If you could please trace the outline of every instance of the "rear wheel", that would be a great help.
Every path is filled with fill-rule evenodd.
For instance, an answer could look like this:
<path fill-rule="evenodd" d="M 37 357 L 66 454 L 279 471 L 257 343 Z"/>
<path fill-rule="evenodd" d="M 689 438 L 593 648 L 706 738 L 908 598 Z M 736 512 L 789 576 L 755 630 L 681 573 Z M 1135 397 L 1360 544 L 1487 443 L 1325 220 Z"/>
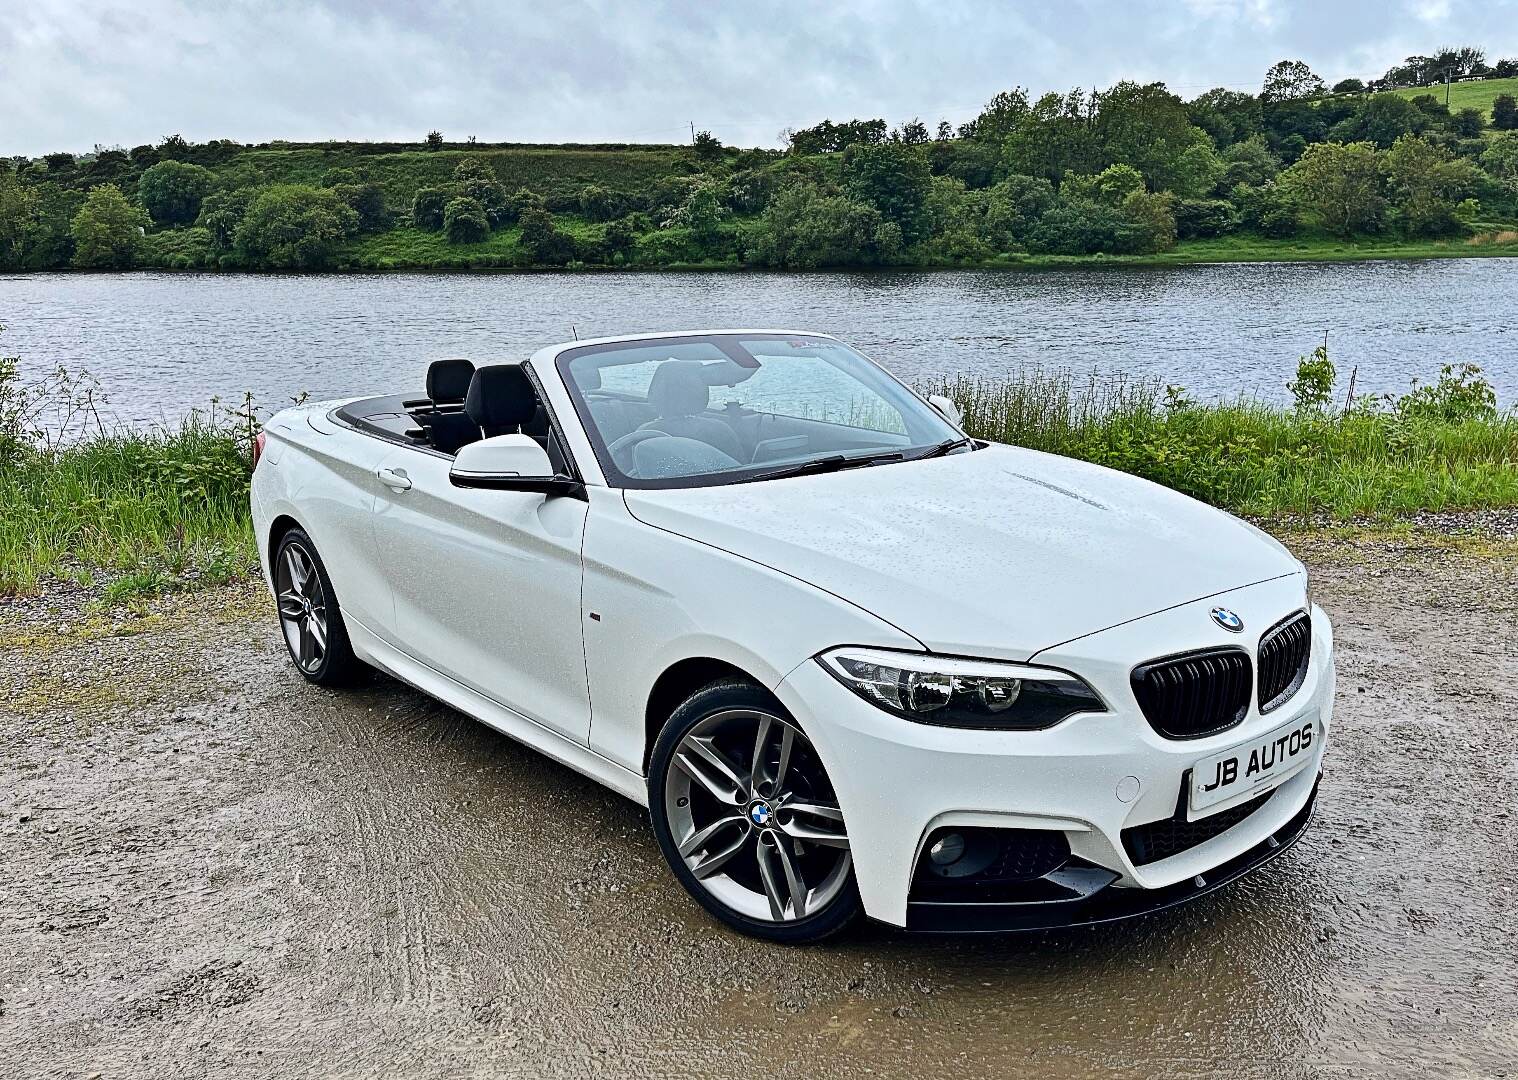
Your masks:
<path fill-rule="evenodd" d="M 725 682 L 698 691 L 674 712 L 656 743 L 650 766 L 650 808 L 659 844 L 680 882 L 712 915 L 741 932 L 774 941 L 800 943 L 821 940 L 842 931 L 861 914 L 847 834 L 836 795 L 812 743 L 769 693 L 749 683 Z"/>
<path fill-rule="evenodd" d="M 281 537 L 273 558 L 273 573 L 277 607 L 282 631 L 291 657 L 300 672 L 308 681 L 325 686 L 348 685 L 362 673 L 362 666 L 353 654 L 336 596 L 326 571 L 309 536 L 302 529 L 294 528 Z"/>

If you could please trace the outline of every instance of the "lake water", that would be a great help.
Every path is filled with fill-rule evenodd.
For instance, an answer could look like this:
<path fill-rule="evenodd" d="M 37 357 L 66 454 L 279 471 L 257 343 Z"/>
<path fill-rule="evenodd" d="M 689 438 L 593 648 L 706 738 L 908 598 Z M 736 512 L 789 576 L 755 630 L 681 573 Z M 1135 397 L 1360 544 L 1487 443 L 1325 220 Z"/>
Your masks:
<path fill-rule="evenodd" d="M 907 378 L 959 372 L 993 374 L 1030 366 L 1157 377 L 1207 399 L 1249 394 L 1282 401 L 1297 358 L 1321 343 L 1325 331 L 1342 374 L 1357 366 L 1361 392 L 1393 391 L 1435 376 L 1442 362 L 1481 363 L 1506 406 L 1518 400 L 1518 258 L 1336 264 L 1258 264 L 1149 269 L 848 274 L 690 273 L 309 276 L 152 274 L 0 276 L 0 355 L 19 355 L 30 373 L 61 363 L 90 370 L 105 385 L 115 417 L 130 422 L 156 421 L 250 389 L 267 409 L 304 391 L 320 397 L 420 388 L 427 360 L 465 355 L 479 362 L 521 359 L 543 345 L 579 337 L 680 328 L 781 326 L 829 332 L 846 339 Z"/>

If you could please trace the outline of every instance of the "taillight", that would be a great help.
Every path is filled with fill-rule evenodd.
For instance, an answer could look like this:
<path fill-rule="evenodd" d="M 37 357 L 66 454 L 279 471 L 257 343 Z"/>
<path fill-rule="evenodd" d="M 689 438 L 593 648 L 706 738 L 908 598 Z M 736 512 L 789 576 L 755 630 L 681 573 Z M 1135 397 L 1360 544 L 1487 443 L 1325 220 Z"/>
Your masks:
<path fill-rule="evenodd" d="M 256 468 L 264 452 L 266 436 L 263 431 L 259 431 L 254 437 L 252 445 L 252 466 Z"/>

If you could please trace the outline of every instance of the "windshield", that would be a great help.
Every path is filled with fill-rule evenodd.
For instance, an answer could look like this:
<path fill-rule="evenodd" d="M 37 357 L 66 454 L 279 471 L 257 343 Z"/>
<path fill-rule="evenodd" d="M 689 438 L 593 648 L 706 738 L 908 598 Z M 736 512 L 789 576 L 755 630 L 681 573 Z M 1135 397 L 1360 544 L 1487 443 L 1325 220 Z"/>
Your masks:
<path fill-rule="evenodd" d="M 836 340 L 782 335 L 713 335 L 591 345 L 562 352 L 556 361 L 609 482 L 623 487 L 654 488 L 733 483 L 831 467 L 855 467 L 927 453 L 961 436 L 941 415 L 878 366 Z"/>

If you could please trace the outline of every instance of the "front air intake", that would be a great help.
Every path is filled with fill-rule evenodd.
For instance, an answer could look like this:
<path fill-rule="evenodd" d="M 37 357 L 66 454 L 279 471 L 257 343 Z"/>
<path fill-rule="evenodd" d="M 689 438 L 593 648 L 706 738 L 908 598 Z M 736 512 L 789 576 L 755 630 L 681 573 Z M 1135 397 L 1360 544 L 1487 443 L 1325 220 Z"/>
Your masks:
<path fill-rule="evenodd" d="M 1125 851 L 1135 866 L 1145 865 L 1172 857 L 1217 837 L 1242 822 L 1264 806 L 1276 792 L 1272 790 L 1235 806 L 1194 821 L 1187 821 L 1187 799 L 1192 774 L 1188 769 L 1182 778 L 1177 806 L 1172 816 L 1163 820 L 1126 828 L 1120 833 Z"/>
<path fill-rule="evenodd" d="M 1197 651 L 1152 661 L 1134 669 L 1131 679 L 1135 695 L 1147 720 L 1158 733 L 1170 739 L 1194 739 L 1217 733 L 1239 724 L 1246 715 L 1253 691 L 1253 672 L 1249 656 L 1243 650 L 1231 647 Z"/>

